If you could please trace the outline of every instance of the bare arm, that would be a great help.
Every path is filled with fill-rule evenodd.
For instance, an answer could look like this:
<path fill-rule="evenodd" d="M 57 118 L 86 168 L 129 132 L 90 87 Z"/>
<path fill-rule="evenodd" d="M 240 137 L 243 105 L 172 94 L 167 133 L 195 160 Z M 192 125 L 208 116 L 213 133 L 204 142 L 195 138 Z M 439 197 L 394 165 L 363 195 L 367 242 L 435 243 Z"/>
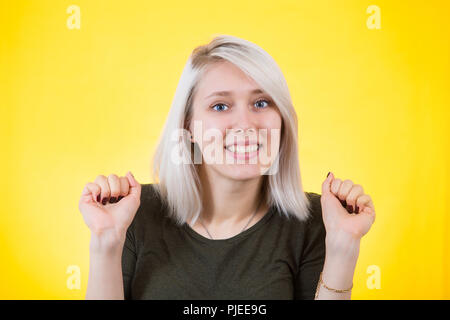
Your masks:
<path fill-rule="evenodd" d="M 124 300 L 124 295 L 121 260 L 122 257 L 123 242 L 112 245 L 108 243 L 105 243 L 105 239 L 98 235 L 92 234 L 91 236 L 90 249 L 90 262 L 88 283 L 85 300 L 95 300 L 99 299 L 112 300 Z"/>
<path fill-rule="evenodd" d="M 87 183 L 80 198 L 79 207 L 85 221 L 91 232 L 90 249 L 90 262 L 88 284 L 85 299 L 124 299 L 124 293 L 122 267 L 122 255 L 128 228 L 131 224 L 140 205 L 141 186 L 129 171 L 126 176 L 122 177 L 112 174 L 107 177 L 99 175 L 94 183 Z"/>
<path fill-rule="evenodd" d="M 322 273 L 322 279 L 324 284 L 331 289 L 344 290 L 349 289 L 352 285 L 354 272 L 359 252 L 360 240 L 369 230 L 375 219 L 375 210 L 370 196 L 364 193 L 362 186 L 354 183 L 350 180 L 345 180 L 335 179 L 334 175 L 330 172 L 322 185 L 321 206 L 323 219 L 326 230 L 325 248 L 326 247 L 325 261 Z M 351 299 L 351 291 L 347 292 L 335 292 L 326 288 L 322 285 L 317 287 L 318 293 L 316 299 Z"/>
<path fill-rule="evenodd" d="M 328 244 L 326 254 L 325 261 L 322 273 L 322 281 L 327 286 L 334 289 L 344 290 L 353 286 L 353 277 L 359 253 L 360 240 L 351 239 L 351 238 L 343 240 L 343 235 L 339 243 L 332 244 Z M 322 285 L 317 287 L 315 300 L 351 300 L 351 289 L 349 292 L 339 293 L 329 290 Z"/>

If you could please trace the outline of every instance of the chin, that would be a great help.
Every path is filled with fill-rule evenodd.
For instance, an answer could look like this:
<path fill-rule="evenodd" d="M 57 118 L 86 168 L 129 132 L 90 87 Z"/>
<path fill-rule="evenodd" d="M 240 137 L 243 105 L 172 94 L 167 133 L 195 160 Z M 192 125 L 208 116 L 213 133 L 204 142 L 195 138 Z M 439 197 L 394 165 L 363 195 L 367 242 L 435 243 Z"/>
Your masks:
<path fill-rule="evenodd" d="M 230 165 L 226 167 L 228 168 L 221 168 L 216 170 L 221 174 L 221 175 L 230 179 L 237 180 L 248 180 L 258 178 L 261 176 L 259 166 L 254 164 L 252 165 L 246 164 L 248 165 L 242 164 L 236 164 L 234 165 Z"/>

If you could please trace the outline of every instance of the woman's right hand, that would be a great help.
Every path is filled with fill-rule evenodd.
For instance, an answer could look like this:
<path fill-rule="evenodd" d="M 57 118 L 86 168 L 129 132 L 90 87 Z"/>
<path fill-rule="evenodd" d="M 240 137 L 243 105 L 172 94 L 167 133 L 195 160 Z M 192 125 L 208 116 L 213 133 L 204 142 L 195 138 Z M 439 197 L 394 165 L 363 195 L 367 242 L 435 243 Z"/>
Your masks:
<path fill-rule="evenodd" d="M 127 230 L 133 219 L 140 205 L 141 186 L 135 179 L 131 172 L 127 172 L 126 177 L 119 177 L 113 173 L 106 177 L 100 174 L 93 183 L 87 183 L 84 188 L 79 203 L 79 209 L 83 216 L 85 222 L 91 231 L 92 236 L 91 243 L 91 249 L 94 244 L 95 249 L 109 249 L 119 247 L 124 243 Z"/>

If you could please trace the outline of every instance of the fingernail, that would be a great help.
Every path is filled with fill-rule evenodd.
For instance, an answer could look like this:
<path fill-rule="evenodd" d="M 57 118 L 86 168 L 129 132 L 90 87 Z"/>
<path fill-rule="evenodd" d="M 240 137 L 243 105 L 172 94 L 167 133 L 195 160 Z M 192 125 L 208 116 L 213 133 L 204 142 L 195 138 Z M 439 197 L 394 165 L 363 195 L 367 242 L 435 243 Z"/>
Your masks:
<path fill-rule="evenodd" d="M 347 206 L 346 201 L 347 200 L 340 200 L 341 203 L 343 207 L 346 207 Z"/>
<path fill-rule="evenodd" d="M 109 201 L 111 203 L 115 203 L 116 201 L 116 197 L 111 197 Z"/>
<path fill-rule="evenodd" d="M 355 213 L 359 213 L 359 208 L 357 205 L 355 208 Z"/>
<path fill-rule="evenodd" d="M 119 202 L 123 197 L 124 196 L 119 196 L 118 199 Z"/>
<path fill-rule="evenodd" d="M 101 199 L 100 194 L 98 194 L 97 199 L 96 198 L 97 202 L 100 202 L 100 197 Z"/>
<path fill-rule="evenodd" d="M 102 204 L 105 205 L 106 204 L 108 199 L 107 198 L 103 198 L 102 200 Z"/>
<path fill-rule="evenodd" d="M 328 172 L 327 177 L 329 176 L 331 172 Z"/>
<path fill-rule="evenodd" d="M 347 211 L 349 211 L 349 213 L 353 213 L 353 206 L 351 205 L 347 205 Z"/>

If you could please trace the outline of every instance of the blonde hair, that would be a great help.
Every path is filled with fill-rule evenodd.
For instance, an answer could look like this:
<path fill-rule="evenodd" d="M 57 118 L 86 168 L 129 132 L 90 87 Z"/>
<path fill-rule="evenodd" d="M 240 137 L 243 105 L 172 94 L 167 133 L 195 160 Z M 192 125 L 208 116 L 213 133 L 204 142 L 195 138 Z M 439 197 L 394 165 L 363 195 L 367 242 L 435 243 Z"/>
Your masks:
<path fill-rule="evenodd" d="M 288 218 L 296 217 L 300 220 L 306 220 L 309 216 L 310 203 L 302 187 L 298 155 L 298 125 L 296 112 L 293 106 L 286 81 L 279 67 L 270 55 L 260 47 L 246 40 L 230 35 L 218 35 L 210 43 L 194 48 L 184 68 L 176 90 L 172 104 L 153 158 L 153 178 L 155 182 L 152 186 L 169 210 L 169 214 L 180 226 L 192 218 L 194 224 L 202 211 L 202 189 L 196 165 L 192 161 L 192 155 L 191 142 L 188 137 L 184 137 L 181 146 L 183 156 L 189 156 L 191 160 L 189 164 L 174 165 L 171 161 L 171 154 L 179 142 L 173 140 L 173 132 L 186 128 L 192 114 L 193 100 L 200 80 L 207 67 L 217 62 L 226 60 L 234 64 L 249 76 L 272 98 L 282 117 L 282 127 L 280 139 L 280 148 L 277 163 L 278 167 L 276 174 L 264 176 L 263 183 L 263 195 L 267 204 L 274 207 Z"/>

